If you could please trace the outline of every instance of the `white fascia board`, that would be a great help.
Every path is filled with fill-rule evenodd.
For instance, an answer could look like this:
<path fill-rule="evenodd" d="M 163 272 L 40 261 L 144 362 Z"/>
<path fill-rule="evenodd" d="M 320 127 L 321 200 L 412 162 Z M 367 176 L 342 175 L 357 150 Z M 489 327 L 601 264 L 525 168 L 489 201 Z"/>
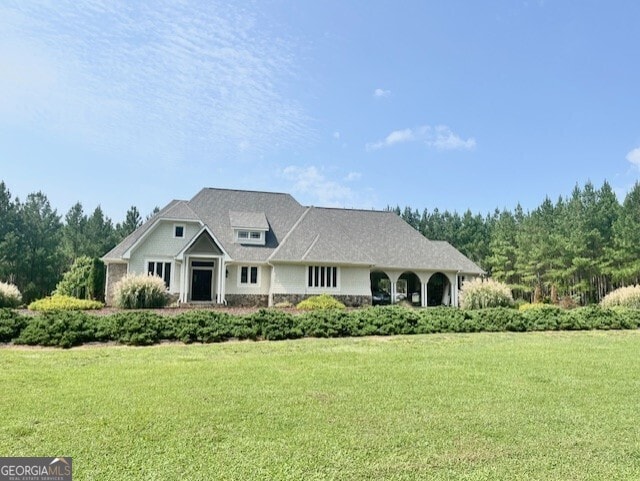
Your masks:
<path fill-rule="evenodd" d="M 214 242 L 219 248 L 222 251 L 225 262 L 232 260 L 231 256 L 227 253 L 223 246 L 214 234 L 209 227 L 201 223 L 202 227 L 191 239 L 178 253 L 175 257 L 176 260 L 182 261 L 184 257 L 184 253 L 191 247 L 202 234 L 202 233 L 206 232 L 210 235 Z"/>

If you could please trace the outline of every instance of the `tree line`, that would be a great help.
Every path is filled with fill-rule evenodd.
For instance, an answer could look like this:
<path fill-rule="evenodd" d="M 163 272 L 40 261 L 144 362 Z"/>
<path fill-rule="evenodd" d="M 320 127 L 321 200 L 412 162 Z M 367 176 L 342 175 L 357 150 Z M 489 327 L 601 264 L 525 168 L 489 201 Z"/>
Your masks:
<path fill-rule="evenodd" d="M 95 258 L 103 255 L 143 223 L 141 216 L 136 206 L 129 207 L 123 222 L 114 224 L 110 218 L 105 216 L 100 206 L 96 207 L 91 214 L 86 214 L 80 202 L 71 207 L 63 219 L 51 205 L 46 195 L 42 192 L 30 193 L 24 201 L 13 197 L 4 182 L 0 182 L 0 281 L 10 282 L 18 287 L 22 294 L 25 302 L 44 297 L 52 292 L 64 273 L 78 257 L 85 256 Z"/>
<path fill-rule="evenodd" d="M 498 210 L 486 215 L 474 214 L 468 209 L 462 216 L 455 212 L 423 209 L 422 213 L 407 206 L 403 211 L 398 207 L 391 209 L 429 239 L 448 241 L 480 266 L 494 279 L 507 283 L 518 297 L 536 301 L 559 296 L 567 296 L 582 304 L 597 302 L 614 288 L 640 283 L 640 183 L 636 183 L 620 204 L 609 183 L 605 182 L 598 190 L 590 181 L 582 187 L 576 185 L 571 194 L 554 202 L 547 197 L 536 209 L 525 212 L 519 204 L 512 210 Z"/>
<path fill-rule="evenodd" d="M 583 187 L 576 186 L 570 196 L 553 202 L 547 197 L 537 208 L 526 212 L 519 204 L 512 210 L 498 210 L 486 215 L 445 211 L 390 208 L 429 239 L 448 241 L 480 266 L 493 278 L 509 284 L 517 296 L 532 300 L 558 295 L 572 297 L 584 304 L 598 301 L 616 287 L 640 283 L 640 183 L 636 183 L 621 204 L 607 181 L 598 190 L 588 181 Z M 30 193 L 24 201 L 13 197 L 4 182 L 0 182 L 0 280 L 17 284 L 26 302 L 49 295 L 77 257 L 88 256 L 93 258 L 102 256 L 143 223 L 141 215 L 135 206 L 130 207 L 123 221 L 115 224 L 98 206 L 88 215 L 78 201 L 62 218 L 52 206 L 43 192 Z M 158 211 L 157 206 L 147 219 Z"/>

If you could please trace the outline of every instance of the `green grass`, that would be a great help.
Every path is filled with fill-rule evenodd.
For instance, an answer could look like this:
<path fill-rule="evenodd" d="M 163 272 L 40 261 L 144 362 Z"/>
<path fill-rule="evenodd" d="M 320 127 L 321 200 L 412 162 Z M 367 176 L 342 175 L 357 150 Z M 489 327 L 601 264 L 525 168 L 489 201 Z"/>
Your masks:
<path fill-rule="evenodd" d="M 217 479 L 368 480 L 375 479 L 408 480 L 600 480 L 640 479 L 640 332 L 497 333 L 246 343 L 207 345 L 166 345 L 144 348 L 106 346 L 67 350 L 0 348 L 0 453 L 4 456 L 73 456 L 75 480 L 210 480 Z"/>

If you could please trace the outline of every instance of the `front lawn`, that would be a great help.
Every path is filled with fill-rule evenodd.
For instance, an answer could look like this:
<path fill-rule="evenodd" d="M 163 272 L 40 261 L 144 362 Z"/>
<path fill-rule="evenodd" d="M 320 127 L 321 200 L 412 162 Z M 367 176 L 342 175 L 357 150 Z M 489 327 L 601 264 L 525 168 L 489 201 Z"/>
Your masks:
<path fill-rule="evenodd" d="M 313 339 L 277 342 L 235 342 L 211 345 L 165 345 L 143 348 L 108 346 L 62 349 L 0 347 L 0 454 L 4 456 L 73 456 L 74 480 L 212 480 L 216 479 L 367 480 L 373 479 L 498 480 L 533 479 L 545 480 L 640 479 L 640 331 L 590 331 L 584 332 L 447 334 L 379 338 Z"/>

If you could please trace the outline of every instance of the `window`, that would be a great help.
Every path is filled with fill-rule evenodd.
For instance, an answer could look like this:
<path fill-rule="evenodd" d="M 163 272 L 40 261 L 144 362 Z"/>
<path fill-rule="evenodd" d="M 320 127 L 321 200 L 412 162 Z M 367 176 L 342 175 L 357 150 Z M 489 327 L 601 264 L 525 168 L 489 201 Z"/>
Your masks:
<path fill-rule="evenodd" d="M 265 241 L 265 232 L 260 230 L 236 230 L 236 242 L 244 244 L 249 244 L 264 245 Z"/>
<path fill-rule="evenodd" d="M 152 261 L 148 262 L 148 266 L 147 273 L 150 275 L 154 275 L 159 277 L 163 279 L 166 287 L 168 289 L 170 285 L 171 275 L 171 262 L 156 262 Z"/>
<path fill-rule="evenodd" d="M 338 281 L 337 277 L 338 268 L 331 266 L 308 266 L 308 287 L 321 288 L 338 288 Z"/>
<path fill-rule="evenodd" d="M 241 266 L 240 269 L 239 283 L 242 285 L 258 285 L 258 266 Z"/>
<path fill-rule="evenodd" d="M 174 237 L 177 238 L 183 238 L 184 236 L 185 230 L 185 226 L 183 225 L 174 225 Z"/>

